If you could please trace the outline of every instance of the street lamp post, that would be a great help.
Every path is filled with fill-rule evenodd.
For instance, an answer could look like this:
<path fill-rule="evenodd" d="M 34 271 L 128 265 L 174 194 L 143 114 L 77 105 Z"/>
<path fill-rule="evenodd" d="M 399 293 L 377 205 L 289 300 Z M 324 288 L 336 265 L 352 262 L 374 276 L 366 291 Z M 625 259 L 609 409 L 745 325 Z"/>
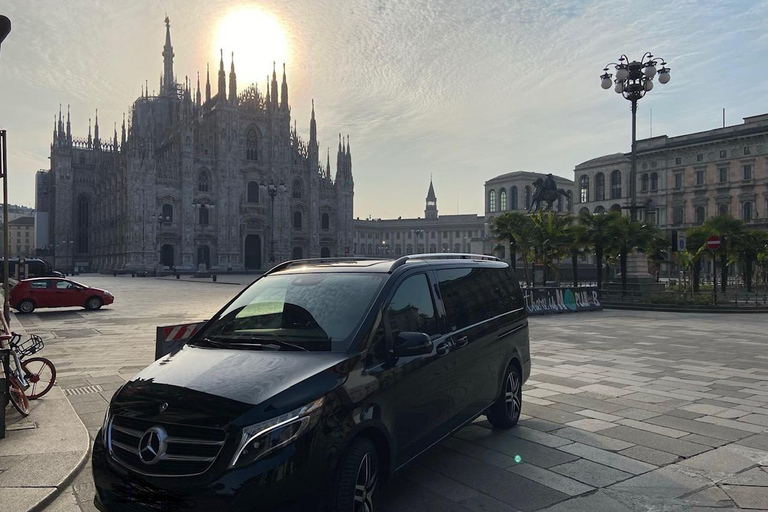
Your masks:
<path fill-rule="evenodd" d="M 271 212 L 270 235 L 270 256 L 269 260 L 272 264 L 275 260 L 275 249 L 274 251 L 275 243 L 274 229 L 275 219 L 275 198 L 277 194 L 277 186 L 271 182 L 267 187 L 267 192 L 271 199 Z"/>
<path fill-rule="evenodd" d="M 615 83 L 614 90 L 631 102 L 632 122 L 632 135 L 630 185 L 630 203 L 628 207 L 632 221 L 637 221 L 637 210 L 644 207 L 637 207 L 636 200 L 636 115 L 638 101 L 649 91 L 653 89 L 653 80 L 657 72 L 656 66 L 661 65 L 658 79 L 661 84 L 666 84 L 670 79 L 670 69 L 664 59 L 655 58 L 650 52 L 646 52 L 640 60 L 630 62 L 626 55 L 621 56 L 618 63 L 609 63 L 604 69 L 604 74 L 600 76 L 602 89 L 609 89 Z M 609 70 L 609 65 L 614 67 L 616 75 L 615 80 Z"/>

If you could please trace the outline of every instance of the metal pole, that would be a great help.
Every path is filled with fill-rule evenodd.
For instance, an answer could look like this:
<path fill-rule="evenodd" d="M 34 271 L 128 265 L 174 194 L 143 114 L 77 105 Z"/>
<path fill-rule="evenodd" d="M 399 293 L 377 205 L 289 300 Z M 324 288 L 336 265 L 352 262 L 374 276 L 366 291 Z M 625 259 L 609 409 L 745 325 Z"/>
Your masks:
<path fill-rule="evenodd" d="M 630 182 L 630 217 L 632 222 L 637 221 L 636 200 L 636 123 L 637 99 L 631 99 L 632 123 L 632 136 L 631 159 Z"/>
<path fill-rule="evenodd" d="M 8 184 L 7 153 L 6 139 L 7 135 L 6 130 L 0 130 L 1 147 L 2 155 L 2 173 L 0 173 L 3 179 L 3 245 L 4 249 L 3 274 L 3 290 L 4 294 L 3 313 L 6 322 L 10 324 L 9 286 L 9 268 L 10 248 L 8 218 Z"/>
<path fill-rule="evenodd" d="M 275 213 L 274 209 L 275 201 L 276 189 L 273 194 L 270 190 L 271 202 L 271 210 L 272 215 L 271 230 L 271 247 L 270 262 L 275 262 L 275 254 L 274 250 L 275 244 L 274 225 L 275 221 Z"/>
<path fill-rule="evenodd" d="M 714 251 L 712 252 L 713 276 L 713 301 L 716 306 L 717 304 L 717 290 L 716 267 L 716 256 Z"/>

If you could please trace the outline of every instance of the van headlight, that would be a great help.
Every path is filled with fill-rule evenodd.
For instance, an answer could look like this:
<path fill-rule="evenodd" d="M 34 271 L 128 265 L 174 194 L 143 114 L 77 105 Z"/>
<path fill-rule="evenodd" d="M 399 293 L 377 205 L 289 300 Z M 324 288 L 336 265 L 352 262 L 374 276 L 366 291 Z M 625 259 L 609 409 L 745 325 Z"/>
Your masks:
<path fill-rule="evenodd" d="M 241 467 L 253 463 L 274 451 L 293 442 L 317 423 L 322 411 L 324 401 L 324 397 L 280 416 L 243 428 L 241 435 L 241 440 L 229 468 Z"/>

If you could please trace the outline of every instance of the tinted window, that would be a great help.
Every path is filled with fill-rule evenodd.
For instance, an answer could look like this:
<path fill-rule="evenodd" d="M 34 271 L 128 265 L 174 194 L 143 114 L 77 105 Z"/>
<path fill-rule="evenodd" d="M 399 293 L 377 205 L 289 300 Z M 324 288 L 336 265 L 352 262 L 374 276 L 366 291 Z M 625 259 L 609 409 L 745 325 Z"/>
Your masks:
<path fill-rule="evenodd" d="M 432 299 L 426 274 L 419 274 L 407 278 L 401 283 L 391 300 L 387 312 L 387 316 L 393 340 L 401 332 L 421 332 L 431 335 L 437 334 L 434 305 Z"/>
<path fill-rule="evenodd" d="M 464 268 L 462 269 L 446 269 L 437 271 L 441 295 L 445 306 L 448 326 L 452 330 L 460 329 L 482 321 L 488 317 L 484 304 L 487 293 L 487 285 L 480 268 Z"/>
<path fill-rule="evenodd" d="M 349 339 L 359 325 L 387 276 L 386 274 L 340 273 L 307 273 L 295 274 L 271 275 L 258 280 L 233 302 L 205 332 L 203 337 L 221 337 L 246 342 L 249 338 L 262 340 L 272 337 L 284 341 L 297 344 L 304 342 L 319 346 L 318 342 L 330 342 L 332 350 L 346 350 L 349 345 Z"/>
<path fill-rule="evenodd" d="M 482 271 L 488 287 L 488 309 L 491 316 L 496 316 L 522 307 L 521 297 L 518 291 L 519 286 L 511 270 L 504 268 L 484 268 Z"/>
<path fill-rule="evenodd" d="M 44 289 L 48 288 L 48 281 L 34 281 L 30 283 L 30 288 L 33 289 Z"/>

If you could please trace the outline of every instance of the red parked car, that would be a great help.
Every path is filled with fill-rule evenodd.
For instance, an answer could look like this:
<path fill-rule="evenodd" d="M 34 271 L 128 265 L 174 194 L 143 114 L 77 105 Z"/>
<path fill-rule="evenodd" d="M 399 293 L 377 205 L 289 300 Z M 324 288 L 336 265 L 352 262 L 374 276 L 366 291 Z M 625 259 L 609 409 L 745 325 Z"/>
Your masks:
<path fill-rule="evenodd" d="M 90 310 L 96 310 L 102 307 L 113 303 L 114 297 L 110 292 L 96 288 L 92 288 L 64 278 L 46 277 L 28 279 L 19 281 L 10 291 L 10 306 L 22 313 L 31 313 L 37 308 L 80 306 Z"/>

